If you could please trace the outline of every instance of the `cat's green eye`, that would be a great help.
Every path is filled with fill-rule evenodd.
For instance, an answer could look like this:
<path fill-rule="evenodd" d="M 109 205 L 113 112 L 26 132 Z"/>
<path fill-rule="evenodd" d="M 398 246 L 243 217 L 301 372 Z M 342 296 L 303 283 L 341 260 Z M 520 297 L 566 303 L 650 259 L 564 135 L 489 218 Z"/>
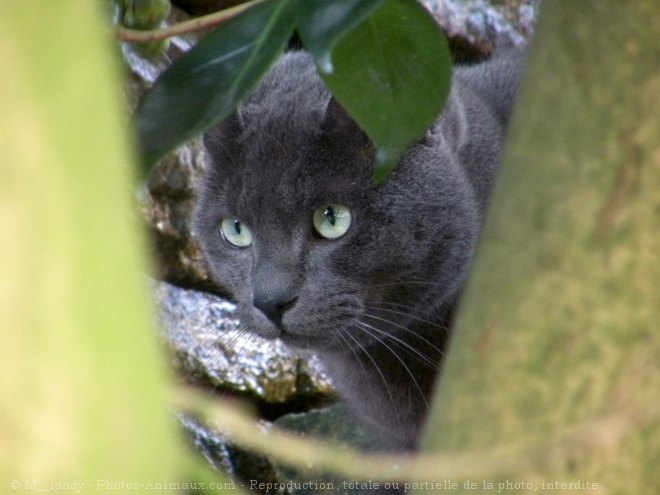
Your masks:
<path fill-rule="evenodd" d="M 250 230 L 238 220 L 234 219 L 226 218 L 221 221 L 221 228 L 222 234 L 225 240 L 232 245 L 238 247 L 249 247 L 252 243 L 252 236 Z"/>
<path fill-rule="evenodd" d="M 352 217 L 350 209 L 346 206 L 335 204 L 327 204 L 316 209 L 313 214 L 313 225 L 318 234 L 327 239 L 336 239 L 342 236 L 347 232 L 351 225 Z"/>

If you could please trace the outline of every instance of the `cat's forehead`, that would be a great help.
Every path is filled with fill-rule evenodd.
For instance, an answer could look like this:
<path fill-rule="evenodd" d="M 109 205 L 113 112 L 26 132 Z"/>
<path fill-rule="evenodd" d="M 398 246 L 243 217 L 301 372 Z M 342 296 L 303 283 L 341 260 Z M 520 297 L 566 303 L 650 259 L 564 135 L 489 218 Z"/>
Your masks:
<path fill-rule="evenodd" d="M 309 146 L 304 149 L 281 151 L 270 156 L 266 153 L 246 158 L 244 162 L 233 168 L 225 179 L 226 186 L 233 189 L 229 194 L 230 200 L 243 211 L 248 210 L 263 212 L 269 211 L 290 214 L 314 208 L 325 202 L 333 202 L 352 205 L 359 199 L 363 199 L 372 183 L 364 178 L 369 176 L 360 170 L 357 163 L 349 164 L 336 162 L 334 158 L 340 158 L 329 150 L 324 150 L 314 146 Z"/>

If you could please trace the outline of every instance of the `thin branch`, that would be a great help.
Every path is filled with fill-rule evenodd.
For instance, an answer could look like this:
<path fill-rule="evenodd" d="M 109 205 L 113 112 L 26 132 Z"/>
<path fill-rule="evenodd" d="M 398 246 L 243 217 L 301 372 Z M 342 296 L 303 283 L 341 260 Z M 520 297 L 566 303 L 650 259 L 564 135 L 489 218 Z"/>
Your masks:
<path fill-rule="evenodd" d="M 354 480 L 404 481 L 421 483 L 425 481 L 442 479 L 463 480 L 471 478 L 489 478 L 509 472 L 533 471 L 553 460 L 565 457 L 569 451 L 572 455 L 606 448 L 611 449 L 621 442 L 637 422 L 647 423 L 650 418 L 631 418 L 625 414 L 602 417 L 578 424 L 556 433 L 555 438 L 528 438 L 521 441 L 500 444 L 487 448 L 452 450 L 439 453 L 407 454 L 366 454 L 349 447 L 344 447 L 298 435 L 276 427 L 266 429 L 256 427 L 256 419 L 234 405 L 207 397 L 187 387 L 177 387 L 173 397 L 173 404 L 176 409 L 194 414 L 206 423 L 215 425 L 221 434 L 244 448 L 257 451 L 272 459 L 283 463 L 342 475 Z"/>
<path fill-rule="evenodd" d="M 129 29 L 121 26 L 117 26 L 114 31 L 114 36 L 121 41 L 143 43 L 157 41 L 177 36 L 205 30 L 219 25 L 229 20 L 259 3 L 261 3 L 266 0 L 252 0 L 245 3 L 211 14 L 173 25 L 167 28 L 158 30 L 144 31 Z"/>

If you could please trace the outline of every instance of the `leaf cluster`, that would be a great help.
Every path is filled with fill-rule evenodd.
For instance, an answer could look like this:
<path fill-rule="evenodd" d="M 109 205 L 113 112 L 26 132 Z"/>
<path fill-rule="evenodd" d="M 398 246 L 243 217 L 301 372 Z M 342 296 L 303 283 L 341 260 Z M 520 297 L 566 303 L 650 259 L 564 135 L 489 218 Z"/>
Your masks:
<path fill-rule="evenodd" d="M 394 166 L 409 144 L 422 136 L 441 110 L 449 90 L 451 75 L 451 60 L 445 36 L 433 18 L 414 0 L 270 0 L 256 5 L 218 27 L 168 69 L 145 96 L 137 111 L 136 122 L 146 172 L 167 152 L 211 128 L 234 111 L 240 102 L 258 83 L 264 74 L 285 48 L 292 35 L 297 32 L 305 47 L 313 56 L 320 75 L 336 99 L 365 131 L 378 151 L 375 179 L 381 181 Z"/>

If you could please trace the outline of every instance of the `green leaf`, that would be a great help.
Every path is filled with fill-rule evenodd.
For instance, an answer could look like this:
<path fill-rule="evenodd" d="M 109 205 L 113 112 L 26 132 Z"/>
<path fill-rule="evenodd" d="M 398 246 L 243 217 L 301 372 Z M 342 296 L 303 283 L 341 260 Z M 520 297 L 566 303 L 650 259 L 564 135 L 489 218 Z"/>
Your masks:
<path fill-rule="evenodd" d="M 297 0 L 272 0 L 257 5 L 219 27 L 205 38 L 189 52 L 178 59 L 157 81 L 142 101 L 136 113 L 136 120 L 146 174 L 154 163 L 168 151 L 211 128 L 235 109 L 241 99 L 250 92 L 285 46 L 297 22 Z"/>
<path fill-rule="evenodd" d="M 422 137 L 438 116 L 449 92 L 451 79 L 451 59 L 446 38 L 434 19 L 415 0 L 386 0 L 383 5 L 367 17 L 362 23 L 339 40 L 332 54 L 333 73 L 320 72 L 322 77 L 338 101 L 366 132 L 378 150 L 375 182 L 383 180 L 412 142 Z"/>
<path fill-rule="evenodd" d="M 312 54 L 320 68 L 325 71 L 332 71 L 330 56 L 332 49 L 341 36 L 357 25 L 377 7 L 381 4 L 384 0 L 307 0 L 301 4 L 301 17 L 298 31 L 305 45 L 306 50 Z"/>

